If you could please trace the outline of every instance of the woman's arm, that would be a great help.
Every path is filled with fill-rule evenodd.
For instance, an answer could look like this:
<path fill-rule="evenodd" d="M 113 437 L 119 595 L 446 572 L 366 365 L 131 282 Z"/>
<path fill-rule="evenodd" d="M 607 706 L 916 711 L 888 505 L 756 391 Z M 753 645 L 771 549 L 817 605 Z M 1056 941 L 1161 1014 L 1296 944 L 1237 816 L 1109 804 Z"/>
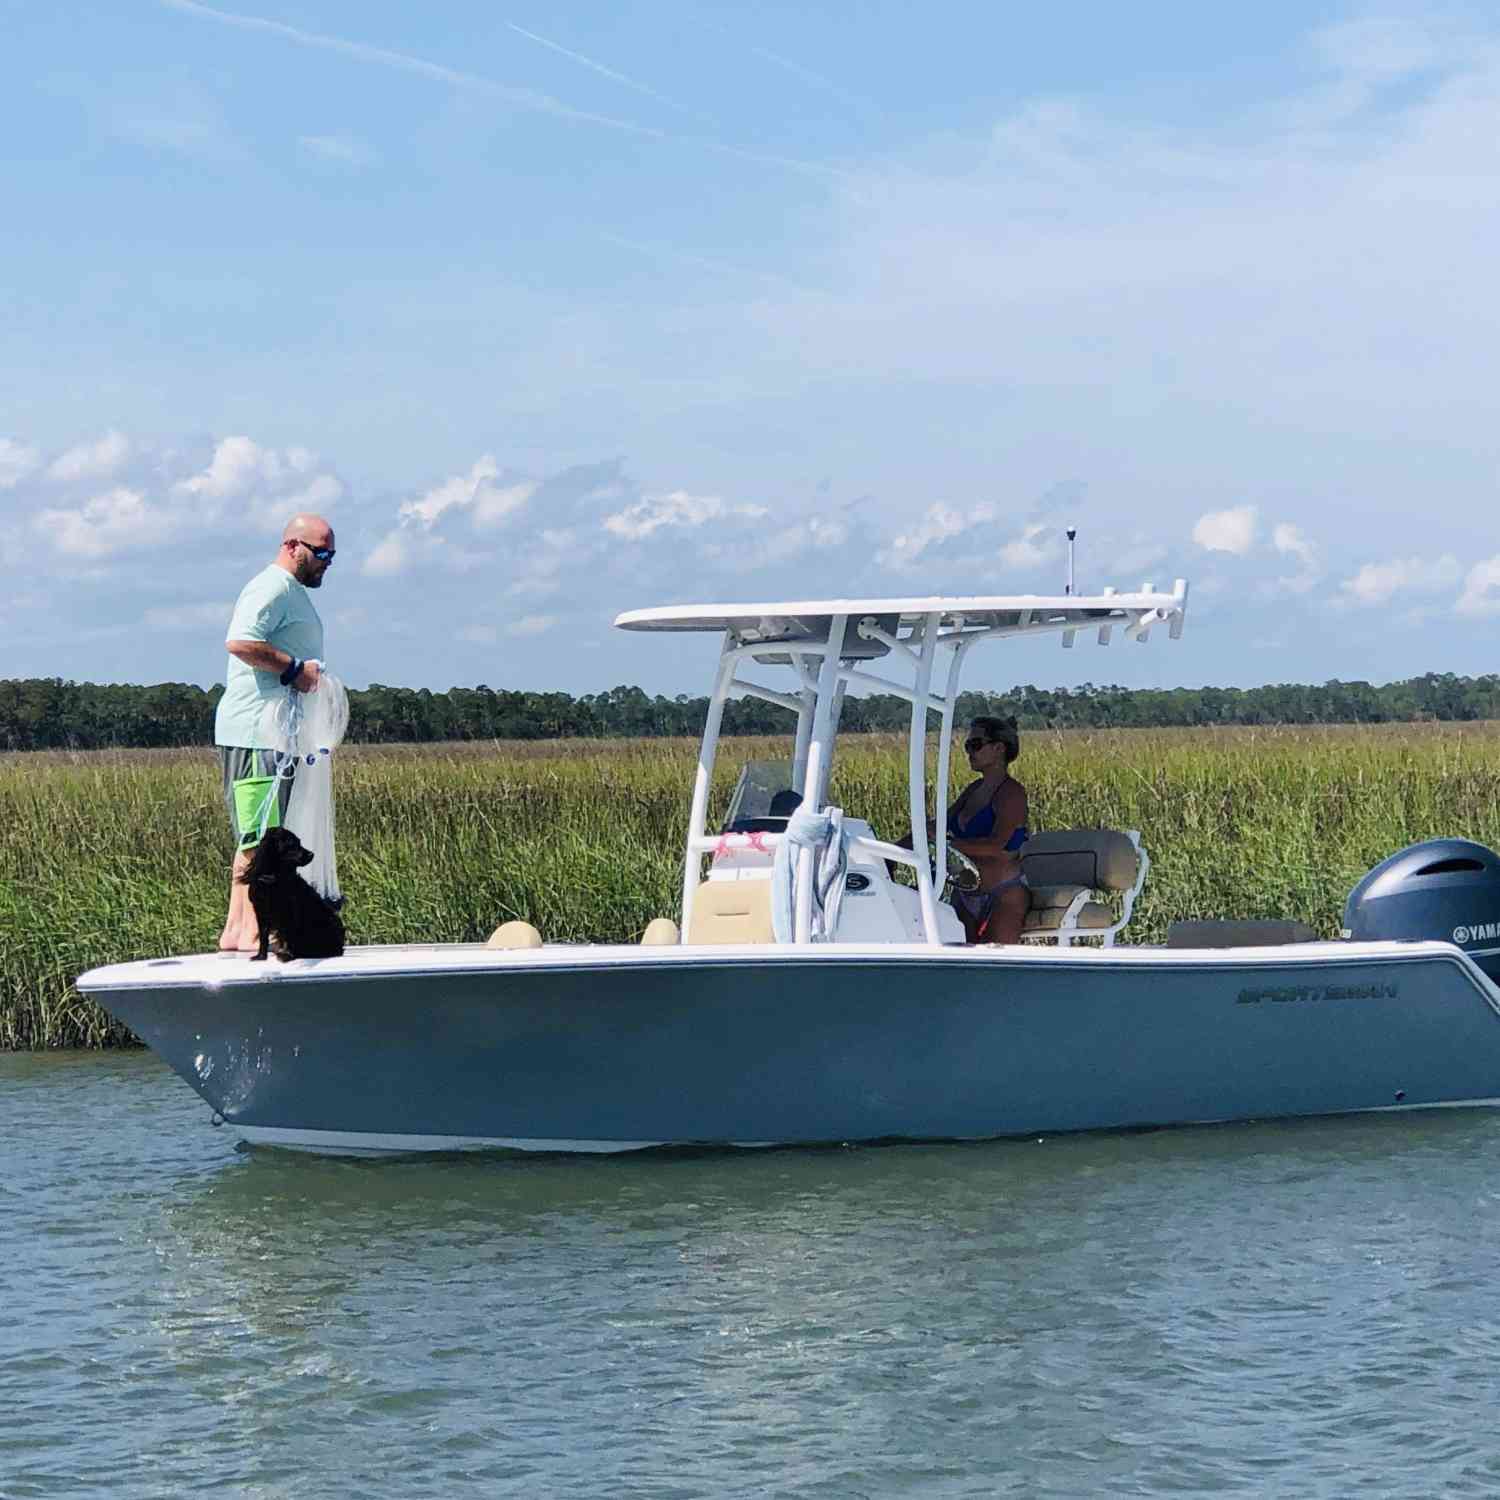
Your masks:
<path fill-rule="evenodd" d="M 956 816 L 970 790 L 977 783 L 971 783 L 955 800 L 947 810 L 945 826 L 949 833 L 949 845 L 958 848 L 957 842 L 951 836 L 956 820 Z M 909 832 L 897 841 L 897 848 L 912 849 L 914 844 L 914 834 Z M 929 841 L 935 836 L 936 819 L 928 819 L 926 825 Z"/>

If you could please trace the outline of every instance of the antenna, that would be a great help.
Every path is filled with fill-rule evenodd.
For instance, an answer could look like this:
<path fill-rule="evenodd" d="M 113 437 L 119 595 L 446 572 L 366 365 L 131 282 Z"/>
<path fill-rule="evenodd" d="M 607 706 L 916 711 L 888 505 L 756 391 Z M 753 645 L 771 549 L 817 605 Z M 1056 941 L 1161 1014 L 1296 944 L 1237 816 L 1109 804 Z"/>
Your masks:
<path fill-rule="evenodd" d="M 1068 544 L 1067 561 L 1067 571 L 1065 593 L 1071 596 L 1074 592 L 1074 550 L 1077 528 L 1069 525 L 1065 532 Z"/>

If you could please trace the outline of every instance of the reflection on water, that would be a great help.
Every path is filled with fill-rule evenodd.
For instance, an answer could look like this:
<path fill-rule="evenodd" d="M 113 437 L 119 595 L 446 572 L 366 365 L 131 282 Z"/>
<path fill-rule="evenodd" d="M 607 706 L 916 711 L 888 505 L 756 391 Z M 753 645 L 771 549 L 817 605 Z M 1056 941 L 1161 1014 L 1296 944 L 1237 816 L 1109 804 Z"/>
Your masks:
<path fill-rule="evenodd" d="M 1456 1112 L 957 1146 L 572 1158 L 457 1157 L 378 1163 L 239 1152 L 198 1101 L 147 1056 L 0 1060 L 0 1260 L 8 1280 L 0 1318 L 0 1396 L 19 1419 L 0 1435 L 0 1495 L 148 1495 L 206 1487 L 233 1494 L 876 1494 L 1492 1493 L 1500 1479 L 1500 1446 L 1488 1429 L 1496 1390 L 1495 1245 L 1499 1203 L 1487 1159 L 1500 1143 L 1500 1116 Z"/>

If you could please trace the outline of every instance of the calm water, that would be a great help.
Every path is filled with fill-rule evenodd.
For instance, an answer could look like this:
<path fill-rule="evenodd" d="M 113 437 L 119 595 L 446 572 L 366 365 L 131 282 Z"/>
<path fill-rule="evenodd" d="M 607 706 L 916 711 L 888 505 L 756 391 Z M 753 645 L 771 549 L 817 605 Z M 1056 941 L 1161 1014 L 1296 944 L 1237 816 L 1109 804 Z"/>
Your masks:
<path fill-rule="evenodd" d="M 1456 1113 L 947 1147 L 579 1159 L 453 1159 L 361 1164 L 238 1152 L 196 1099 L 150 1056 L 0 1058 L 0 1496 L 650 1496 L 1494 1495 L 1500 1488 L 1500 1115 Z"/>

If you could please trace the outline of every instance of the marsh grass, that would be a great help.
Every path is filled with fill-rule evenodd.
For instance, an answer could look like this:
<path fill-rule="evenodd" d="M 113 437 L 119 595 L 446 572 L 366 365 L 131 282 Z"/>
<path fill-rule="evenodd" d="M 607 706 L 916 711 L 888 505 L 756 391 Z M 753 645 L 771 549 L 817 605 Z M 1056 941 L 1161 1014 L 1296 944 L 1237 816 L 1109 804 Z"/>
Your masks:
<path fill-rule="evenodd" d="M 1034 827 L 1105 826 L 1141 829 L 1153 865 L 1127 938 L 1160 942 L 1170 919 L 1232 915 L 1297 917 L 1334 936 L 1348 889 L 1372 864 L 1415 839 L 1452 834 L 1500 844 L 1500 725 L 1262 730 L 1083 731 L 1027 735 L 1017 773 L 1028 787 Z M 503 919 L 532 920 L 550 941 L 633 941 L 653 916 L 677 913 L 681 836 L 686 822 L 696 743 L 662 740 L 351 748 L 339 753 L 337 777 L 339 864 L 351 942 L 480 941 Z M 99 963 L 211 949 L 227 903 L 229 846 L 215 755 L 204 750 L 0 755 L 0 1047 L 116 1046 L 130 1035 L 72 988 L 75 975 Z M 890 837 L 905 832 L 904 751 L 898 739 L 869 735 L 841 741 L 833 798 Z M 718 811 L 743 760 L 788 754 L 785 740 L 726 741 L 714 784 Z"/>

